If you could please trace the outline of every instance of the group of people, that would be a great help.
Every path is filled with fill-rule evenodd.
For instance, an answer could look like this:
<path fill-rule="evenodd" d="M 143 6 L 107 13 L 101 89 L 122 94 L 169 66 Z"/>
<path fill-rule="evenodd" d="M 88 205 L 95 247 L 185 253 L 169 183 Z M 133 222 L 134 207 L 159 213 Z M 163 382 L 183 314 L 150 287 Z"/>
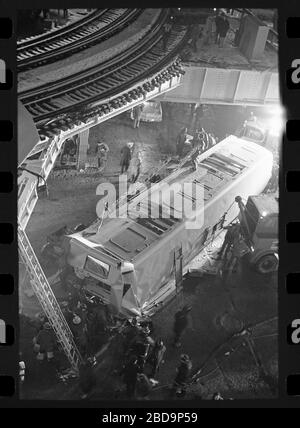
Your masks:
<path fill-rule="evenodd" d="M 119 373 L 126 387 L 126 397 L 131 398 L 147 399 L 153 389 L 159 382 L 157 379 L 161 365 L 164 363 L 167 349 L 161 336 L 155 340 L 151 337 L 154 329 L 153 324 L 146 321 L 138 321 L 136 317 L 127 321 L 125 328 L 122 335 L 123 339 L 122 355 L 124 355 L 122 367 Z M 183 397 L 191 379 L 192 362 L 187 354 L 181 354 L 173 383 L 169 387 L 172 396 L 175 392 L 178 397 Z M 181 347 L 181 340 L 184 333 L 190 324 L 190 320 L 189 316 L 192 308 L 186 305 L 176 312 L 174 320 L 173 331 L 174 337 L 172 345 L 177 348 Z"/>
<path fill-rule="evenodd" d="M 123 340 L 123 345 L 122 350 L 124 357 L 122 367 L 119 373 L 126 387 L 126 397 L 131 398 L 136 397 L 142 399 L 147 399 L 153 387 L 158 383 L 155 379 L 159 371 L 160 366 L 164 361 L 164 356 L 166 351 L 166 347 L 161 338 L 154 340 L 151 336 L 153 329 L 152 323 L 142 322 L 138 322 L 137 317 L 127 321 L 122 334 Z"/>
<path fill-rule="evenodd" d="M 219 47 L 223 47 L 227 35 L 230 29 L 230 24 L 228 18 L 224 11 L 218 10 L 214 16 L 209 16 L 207 19 L 205 28 L 201 31 L 197 25 L 194 25 L 191 32 L 192 36 L 192 44 L 194 52 L 197 52 L 197 41 L 202 37 L 202 45 L 214 43 L 218 45 Z"/>
<path fill-rule="evenodd" d="M 121 148 L 120 152 L 121 156 L 120 163 L 120 173 L 123 174 L 128 172 L 130 176 L 129 178 L 132 183 L 136 182 L 140 174 L 141 166 L 141 156 L 140 152 L 133 152 L 132 147 L 133 143 L 127 143 Z M 96 149 L 97 163 L 98 168 L 103 171 L 108 159 L 109 147 L 104 143 L 99 142 Z M 135 118 L 136 123 L 135 127 L 139 127 L 140 116 Z"/>
<path fill-rule="evenodd" d="M 166 359 L 167 346 L 161 337 L 153 338 L 155 328 L 152 321 L 147 318 L 132 318 L 122 322 L 120 331 L 121 345 L 118 341 L 118 347 L 121 358 L 121 363 L 113 373 L 118 374 L 125 386 L 126 398 L 131 399 L 147 400 L 159 382 L 160 369 Z M 106 314 L 101 305 L 94 305 L 89 303 L 79 287 L 74 287 L 74 293 L 69 296 L 67 304 L 63 309 L 64 315 L 74 336 L 75 341 L 84 359 L 79 369 L 79 386 L 81 393 L 81 398 L 87 398 L 93 392 L 97 382 L 97 378 L 95 366 L 96 362 L 94 356 L 100 347 L 95 346 L 97 337 L 105 330 L 109 331 L 112 319 Z M 37 332 L 34 338 L 34 348 L 38 360 L 52 362 L 58 371 L 60 370 L 56 361 L 54 353 L 57 346 L 57 339 L 51 325 L 45 316 L 41 312 L 36 319 L 36 326 Z M 192 371 L 193 365 L 190 357 L 185 353 L 181 352 L 173 380 L 166 385 L 159 385 L 158 388 L 167 387 L 171 397 L 183 398 L 186 394 L 188 388 L 192 381 Z M 184 305 L 174 314 L 173 331 L 173 339 L 169 346 L 176 348 L 182 347 L 182 339 L 188 328 L 194 328 L 191 316 L 192 306 Z M 222 250 L 227 251 L 227 246 L 232 244 L 227 238 L 226 244 Z"/>
<path fill-rule="evenodd" d="M 183 127 L 179 133 L 176 140 L 176 155 L 180 157 L 180 158 L 185 156 L 192 150 L 196 148 L 202 153 L 210 148 L 215 145 L 218 141 L 216 137 L 211 133 L 207 133 L 203 128 L 197 129 L 194 131 L 192 138 L 188 133 L 187 127 Z"/>

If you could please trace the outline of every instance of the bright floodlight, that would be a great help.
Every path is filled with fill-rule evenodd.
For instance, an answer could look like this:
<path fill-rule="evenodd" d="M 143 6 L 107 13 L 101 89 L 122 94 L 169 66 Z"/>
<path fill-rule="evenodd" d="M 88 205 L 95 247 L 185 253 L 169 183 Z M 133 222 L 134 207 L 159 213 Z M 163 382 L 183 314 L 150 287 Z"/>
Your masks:
<path fill-rule="evenodd" d="M 282 134 L 285 122 L 285 112 L 284 108 L 280 105 L 279 104 L 277 105 L 268 107 L 268 114 L 270 118 L 268 120 L 268 126 L 267 126 L 270 131 L 270 134 L 275 136 L 279 136 Z"/>

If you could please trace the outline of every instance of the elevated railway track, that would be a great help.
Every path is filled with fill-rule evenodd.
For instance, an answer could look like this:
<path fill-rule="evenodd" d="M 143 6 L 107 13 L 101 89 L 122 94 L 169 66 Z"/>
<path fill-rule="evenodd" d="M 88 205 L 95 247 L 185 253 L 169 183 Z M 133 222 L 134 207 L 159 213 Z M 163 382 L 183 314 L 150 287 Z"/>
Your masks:
<path fill-rule="evenodd" d="M 188 38 L 188 31 L 186 27 L 174 25 L 168 40 L 166 50 L 164 50 L 162 40 L 162 26 L 168 15 L 168 10 L 163 9 L 154 25 L 142 39 L 129 49 L 100 64 L 85 71 L 60 80 L 54 83 L 41 86 L 35 89 L 19 93 L 19 99 L 31 114 L 41 134 L 49 136 L 49 121 L 52 128 L 60 128 L 66 126 L 76 115 L 80 118 L 87 114 L 89 109 L 100 116 L 117 107 L 126 105 L 133 99 L 142 98 L 149 91 L 175 76 L 179 76 L 183 72 L 180 65 L 179 54 L 185 45 Z M 138 84 L 142 85 L 131 90 L 131 89 Z"/>
<path fill-rule="evenodd" d="M 81 50 L 103 41 L 119 32 L 134 21 L 143 11 L 142 9 L 123 9 L 108 9 L 96 10 L 78 21 L 55 30 L 37 36 L 22 40 L 17 45 L 17 63 L 18 71 L 23 71 L 54 62 L 61 58 L 71 55 Z"/>

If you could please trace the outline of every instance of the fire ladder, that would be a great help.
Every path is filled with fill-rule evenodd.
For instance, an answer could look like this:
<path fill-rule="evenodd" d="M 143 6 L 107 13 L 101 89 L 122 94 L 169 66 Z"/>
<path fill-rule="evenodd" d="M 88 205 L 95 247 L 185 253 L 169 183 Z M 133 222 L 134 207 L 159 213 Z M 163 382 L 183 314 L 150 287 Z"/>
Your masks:
<path fill-rule="evenodd" d="M 18 232 L 19 250 L 21 258 L 27 268 L 31 281 L 32 287 L 57 337 L 58 341 L 65 353 L 73 369 L 78 372 L 79 365 L 82 361 L 82 357 L 74 341 L 73 336 L 49 283 L 37 258 L 25 232 L 26 227 L 38 198 L 37 188 L 39 183 L 38 175 L 46 181 L 52 169 L 66 137 L 62 134 L 54 138 L 37 144 L 20 167 L 20 174 L 18 180 L 19 193 L 18 198 Z M 36 160 L 31 160 L 27 158 L 38 152 L 42 147 L 42 159 Z"/>

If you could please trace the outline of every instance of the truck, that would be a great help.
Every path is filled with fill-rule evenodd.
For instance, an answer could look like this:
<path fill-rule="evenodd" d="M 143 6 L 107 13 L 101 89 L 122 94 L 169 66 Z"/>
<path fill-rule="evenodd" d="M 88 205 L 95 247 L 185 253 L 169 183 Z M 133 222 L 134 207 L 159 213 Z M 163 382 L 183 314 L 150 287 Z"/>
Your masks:
<path fill-rule="evenodd" d="M 278 214 L 279 210 L 278 195 L 276 194 L 262 194 L 248 197 L 246 204 L 244 204 L 240 196 L 236 197 L 235 200 L 239 207 L 239 219 L 241 227 L 241 232 L 250 250 L 246 257 L 248 257 L 248 261 L 253 268 L 262 274 L 268 274 L 277 271 L 279 262 L 278 251 Z"/>

